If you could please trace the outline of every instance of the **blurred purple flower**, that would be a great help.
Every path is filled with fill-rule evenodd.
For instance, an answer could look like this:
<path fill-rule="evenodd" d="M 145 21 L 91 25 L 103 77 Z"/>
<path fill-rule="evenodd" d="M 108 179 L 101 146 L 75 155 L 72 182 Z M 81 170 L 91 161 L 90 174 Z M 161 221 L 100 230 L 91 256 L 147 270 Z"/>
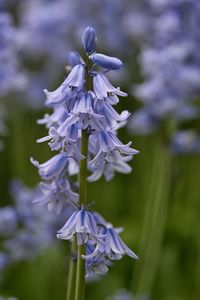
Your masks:
<path fill-rule="evenodd" d="M 144 78 L 144 82 L 134 87 L 133 92 L 143 103 L 143 107 L 134 115 L 134 119 L 130 121 L 130 126 L 134 131 L 142 134 L 151 132 L 160 126 L 163 121 L 170 119 L 174 119 L 177 127 L 185 120 L 198 117 L 199 111 L 193 100 L 198 99 L 200 94 L 200 57 L 198 49 L 200 44 L 199 26 L 200 14 L 200 3 L 195 0 L 190 1 L 184 0 L 175 1 L 167 0 L 147 0 L 146 2 L 151 20 L 148 35 L 144 38 L 139 59 L 142 74 Z"/>

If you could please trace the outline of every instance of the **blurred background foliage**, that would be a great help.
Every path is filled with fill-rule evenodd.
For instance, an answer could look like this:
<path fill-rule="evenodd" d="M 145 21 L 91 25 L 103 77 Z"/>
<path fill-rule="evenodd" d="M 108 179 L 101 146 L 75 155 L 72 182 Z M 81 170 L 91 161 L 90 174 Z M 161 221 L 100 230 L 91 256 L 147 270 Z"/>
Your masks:
<path fill-rule="evenodd" d="M 145 295 L 154 300 L 200 300 L 200 220 L 199 182 L 200 174 L 200 159 L 198 151 L 184 151 L 180 154 L 172 151 L 170 144 L 169 122 L 165 120 L 158 128 L 147 135 L 140 135 L 132 130 L 130 126 L 120 131 L 120 136 L 123 142 L 132 140 L 134 147 L 140 151 L 131 163 L 134 171 L 128 175 L 117 174 L 109 184 L 103 180 L 88 185 L 88 201 L 95 201 L 94 207 L 117 227 L 124 227 L 123 238 L 126 242 L 140 257 L 140 261 L 132 261 L 128 256 L 114 264 L 107 275 L 96 282 L 87 282 L 86 300 L 102 300 L 113 294 L 119 289 L 123 288 L 132 292 L 134 298 Z M 118 110 L 127 109 L 132 112 L 137 111 L 141 105 L 132 93 L 132 85 L 143 81 L 138 58 L 144 41 L 145 15 L 151 17 L 151 12 L 143 1 L 118 1 L 104 1 L 100 4 L 94 0 L 88 2 L 74 1 L 74 8 L 70 1 L 57 1 L 55 16 L 45 14 L 45 8 L 49 14 L 55 1 L 36 0 L 18 1 L 11 0 L 0 3 L 2 12 L 12 15 L 14 29 L 20 31 L 15 34 L 17 59 L 20 65 L 12 76 L 21 76 L 25 78 L 19 87 L 6 92 L 1 98 L 5 111 L 4 121 L 7 128 L 5 136 L 1 138 L 5 147 L 0 153 L 0 198 L 2 207 L 13 205 L 13 197 L 10 192 L 10 181 L 17 178 L 32 189 L 39 181 L 39 177 L 30 162 L 31 155 L 42 162 L 50 158 L 50 152 L 46 144 L 36 144 L 36 139 L 46 135 L 46 129 L 36 124 L 36 120 L 42 117 L 46 111 L 42 105 L 45 97 L 41 94 L 44 87 L 53 90 L 64 77 L 67 63 L 67 51 L 77 47 L 79 41 L 77 37 L 86 25 L 90 24 L 96 27 L 99 38 L 99 43 L 107 54 L 120 55 L 125 63 L 124 74 L 116 80 L 124 91 L 129 91 L 129 97 L 118 104 Z M 16 297 L 21 300 L 65 299 L 69 257 L 69 246 L 67 242 L 56 241 L 55 237 L 48 246 L 33 257 L 15 261 L 1 270 L 0 281 L 0 290 L 2 295 Z M 199 130 L 199 118 L 177 125 L 182 129 L 191 129 Z M 63 4 L 68 12 L 62 13 Z M 33 84 L 33 80 L 38 79 L 37 85 Z M 3 248 L 4 236 L 0 240 Z M 42 17 L 37 21 L 37 13 Z M 70 15 L 70 20 L 62 21 Z M 42 36 L 33 36 L 39 32 Z M 48 41 L 52 35 L 52 41 Z M 41 39 L 43 44 L 39 45 Z M 91 7 L 86 7 L 91 3 Z"/>

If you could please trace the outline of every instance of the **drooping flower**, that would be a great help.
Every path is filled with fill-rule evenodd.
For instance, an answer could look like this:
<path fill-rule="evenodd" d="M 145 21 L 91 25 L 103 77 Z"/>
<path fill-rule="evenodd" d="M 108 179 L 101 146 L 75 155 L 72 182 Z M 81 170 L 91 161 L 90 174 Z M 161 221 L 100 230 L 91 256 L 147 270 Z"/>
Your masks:
<path fill-rule="evenodd" d="M 44 204 L 48 204 L 48 207 L 50 211 L 54 211 L 58 214 L 60 214 L 63 208 L 67 205 L 71 205 L 71 202 L 77 202 L 79 197 L 78 194 L 72 191 L 70 185 L 69 181 L 67 179 L 63 179 L 56 182 L 57 181 L 53 181 L 50 183 L 46 183 L 40 182 L 40 187 L 41 193 L 38 193 L 35 200 L 34 201 L 35 203 Z"/>
<path fill-rule="evenodd" d="M 115 230 L 111 224 L 107 224 L 107 226 L 103 227 L 99 230 L 99 234 L 104 235 L 104 240 L 103 238 L 104 243 L 97 243 L 95 248 L 93 252 L 90 254 L 84 256 L 84 259 L 90 259 L 100 254 L 103 255 L 109 259 L 114 260 L 120 259 L 122 256 L 127 255 L 135 259 L 138 259 L 138 257 L 132 250 L 128 248 L 119 236 L 116 229 Z"/>
<path fill-rule="evenodd" d="M 46 104 L 47 105 L 57 105 L 62 103 L 66 101 L 71 98 L 75 91 L 74 92 L 73 88 L 81 90 L 83 86 L 84 82 L 85 72 L 84 66 L 81 64 L 77 64 L 79 65 L 75 65 L 63 83 L 55 91 L 51 92 L 50 92 L 45 89 L 44 91 L 47 97 Z"/>
<path fill-rule="evenodd" d="M 95 94 L 98 99 L 103 99 L 108 97 L 109 96 L 117 95 L 119 96 L 126 97 L 127 95 L 128 94 L 123 92 L 118 88 L 116 88 L 113 86 L 111 84 L 104 74 L 96 73 L 93 80 L 94 90 Z"/>
<path fill-rule="evenodd" d="M 77 241 L 78 245 L 85 244 L 89 239 L 89 238 L 93 240 L 98 240 L 99 239 L 98 234 L 97 223 L 96 225 L 95 219 L 92 214 L 92 213 L 82 208 L 83 209 L 74 212 L 63 227 L 58 231 L 57 237 L 60 239 L 71 240 L 76 234 L 77 236 Z"/>
<path fill-rule="evenodd" d="M 138 151 L 129 147 L 131 142 L 126 145 L 122 144 L 118 138 L 117 138 L 113 132 L 109 131 L 100 131 L 95 134 L 96 147 L 94 159 L 90 160 L 88 164 L 90 168 L 90 170 L 95 172 L 95 176 L 89 177 L 91 181 L 97 178 L 103 174 L 109 172 L 110 175 L 105 175 L 109 181 L 111 179 L 114 173 L 113 171 L 117 171 L 123 173 L 130 173 L 131 169 L 126 162 L 130 160 L 132 156 L 138 153 Z"/>
<path fill-rule="evenodd" d="M 89 280 L 94 280 L 99 278 L 99 276 L 105 275 L 108 271 L 108 267 L 112 265 L 112 262 L 108 259 L 104 258 L 106 257 L 100 253 L 99 254 L 93 257 L 86 259 L 85 265 L 86 273 L 85 277 Z M 95 248 L 94 243 L 93 243 L 89 241 L 87 244 L 86 253 L 86 255 L 90 255 L 94 250 Z"/>
<path fill-rule="evenodd" d="M 43 178 L 47 180 L 52 179 L 59 176 L 66 167 L 68 163 L 68 157 L 65 152 L 61 152 L 50 159 L 46 162 L 42 164 L 39 164 L 39 162 L 35 160 L 31 159 L 31 162 L 39 169 L 39 173 L 41 176 Z"/>
<path fill-rule="evenodd" d="M 71 125 L 76 123 L 79 129 L 85 129 L 89 127 L 89 126 L 94 129 L 99 130 L 103 128 L 100 122 L 100 121 L 104 119 L 104 115 L 96 114 L 93 109 L 94 104 L 93 103 L 94 101 L 92 97 L 91 93 L 84 93 L 81 98 L 76 101 L 72 110 L 69 116 L 69 118 L 58 127 L 58 131 L 62 136 L 62 132 L 67 130 L 66 129 Z"/>

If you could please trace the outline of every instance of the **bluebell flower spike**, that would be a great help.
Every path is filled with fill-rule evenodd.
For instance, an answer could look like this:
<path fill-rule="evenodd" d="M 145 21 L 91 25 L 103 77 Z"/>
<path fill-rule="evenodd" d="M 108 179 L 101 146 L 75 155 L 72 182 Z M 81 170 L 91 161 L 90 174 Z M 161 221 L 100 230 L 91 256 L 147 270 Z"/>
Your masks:
<path fill-rule="evenodd" d="M 70 176 L 78 174 L 83 160 L 87 158 L 85 166 L 91 174 L 87 177 L 87 181 L 96 181 L 103 176 L 107 181 L 112 179 L 116 172 L 127 174 L 132 170 L 128 163 L 138 151 L 131 147 L 131 142 L 123 144 L 117 136 L 117 130 L 125 125 L 130 115 L 128 111 L 117 112 L 114 107 L 119 101 L 119 96 L 126 97 L 127 93 L 112 85 L 106 76 L 106 71 L 120 70 L 123 63 L 117 58 L 94 52 L 96 45 L 96 33 L 92 27 L 87 27 L 84 32 L 82 42 L 88 58 L 85 63 L 77 52 L 70 52 L 69 61 L 72 68 L 63 83 L 54 91 L 50 92 L 45 89 L 46 99 L 45 105 L 53 110 L 52 114 L 45 114 L 43 119 L 38 120 L 39 124 L 45 125 L 48 130 L 47 136 L 37 139 L 37 143 L 47 142 L 51 150 L 58 152 L 52 158 L 42 164 L 32 159 L 32 163 L 37 167 L 40 175 L 43 180 L 40 184 L 40 190 L 34 202 L 39 204 L 47 205 L 48 209 L 58 214 L 62 213 L 63 208 L 67 207 L 70 212 L 64 225 L 57 233 L 57 238 L 70 241 L 76 236 L 78 246 L 86 244 L 86 253 L 82 256 L 85 260 L 85 274 L 87 278 L 106 273 L 113 260 L 120 259 L 123 255 L 128 255 L 132 258 L 137 259 L 137 255 L 123 242 L 119 235 L 119 228 L 114 228 L 105 221 L 102 216 L 89 210 L 86 204 L 76 192 L 78 188 L 71 184 Z M 81 152 L 82 139 L 85 133 L 87 135 L 88 143 L 87 151 Z M 93 83 L 88 90 L 87 77 Z M 94 71 L 94 66 L 99 66 L 100 70 Z"/>

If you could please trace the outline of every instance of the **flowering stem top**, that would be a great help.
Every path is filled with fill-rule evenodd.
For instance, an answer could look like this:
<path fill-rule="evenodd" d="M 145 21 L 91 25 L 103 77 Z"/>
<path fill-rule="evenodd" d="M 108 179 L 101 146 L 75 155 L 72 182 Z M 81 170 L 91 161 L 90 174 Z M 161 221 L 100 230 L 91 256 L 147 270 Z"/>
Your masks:
<path fill-rule="evenodd" d="M 124 111 L 120 114 L 112 107 L 119 102 L 118 96 L 128 96 L 120 88 L 112 86 L 105 74 L 114 70 L 120 70 L 122 63 L 119 59 L 94 52 L 96 47 L 96 33 L 93 27 L 86 27 L 82 39 L 85 52 L 85 60 L 76 52 L 71 52 L 69 58 L 72 68 L 66 79 L 54 92 L 44 91 L 47 97 L 45 104 L 53 109 L 53 113 L 38 121 L 39 124 L 45 124 L 49 131 L 47 136 L 38 140 L 38 142 L 49 141 L 49 145 L 52 151 L 60 151 L 53 158 L 42 164 L 32 159 L 33 164 L 39 169 L 39 173 L 45 182 L 41 186 L 41 195 L 38 202 L 48 203 L 49 208 L 60 212 L 66 205 L 72 212 L 65 225 L 58 231 L 57 238 L 73 241 L 75 239 L 78 246 L 75 300 L 84 300 L 85 276 L 89 277 L 107 272 L 111 260 L 120 259 L 123 255 L 127 254 L 133 258 L 138 258 L 124 243 L 118 235 L 119 231 L 109 224 L 97 213 L 88 211 L 87 206 L 87 181 L 96 181 L 103 175 L 107 181 L 113 178 L 115 172 L 130 173 L 131 168 L 127 163 L 138 151 L 129 147 L 132 143 L 124 144 L 117 138 L 117 130 L 126 124 L 129 115 L 128 111 Z M 72 184 L 69 176 L 79 174 L 79 194 L 72 190 L 76 185 Z M 87 178 L 87 170 L 92 174 Z"/>

